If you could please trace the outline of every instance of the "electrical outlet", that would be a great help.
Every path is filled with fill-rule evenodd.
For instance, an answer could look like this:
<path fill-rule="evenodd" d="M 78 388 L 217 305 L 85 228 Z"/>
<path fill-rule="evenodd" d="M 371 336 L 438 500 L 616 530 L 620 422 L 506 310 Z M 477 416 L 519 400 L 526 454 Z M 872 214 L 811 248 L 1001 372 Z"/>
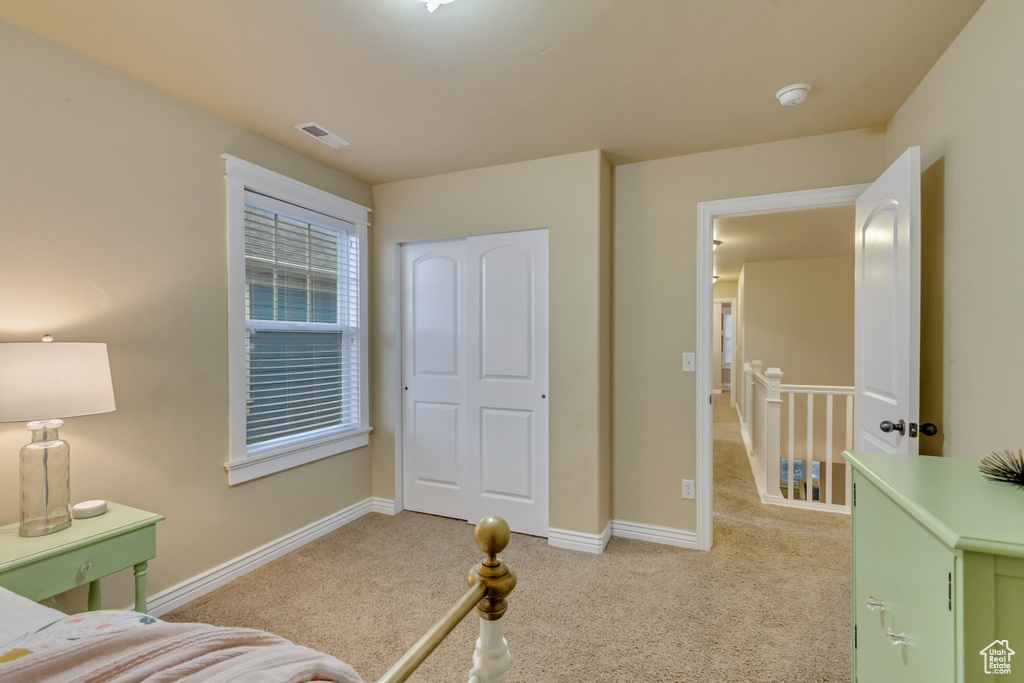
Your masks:
<path fill-rule="evenodd" d="M 682 497 L 685 499 L 695 499 L 695 482 L 692 480 L 682 479 Z"/>

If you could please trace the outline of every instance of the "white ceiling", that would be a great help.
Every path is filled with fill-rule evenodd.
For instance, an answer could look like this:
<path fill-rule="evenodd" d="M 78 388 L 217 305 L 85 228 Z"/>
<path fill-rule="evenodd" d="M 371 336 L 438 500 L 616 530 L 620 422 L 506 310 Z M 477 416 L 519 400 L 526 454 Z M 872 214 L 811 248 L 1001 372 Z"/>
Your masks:
<path fill-rule="evenodd" d="M 714 239 L 722 242 L 714 253 L 714 274 L 719 276 L 719 282 L 737 281 L 743 263 L 848 256 L 854 256 L 855 220 L 855 206 L 846 206 L 720 219 L 714 221 Z"/>
<path fill-rule="evenodd" d="M 376 183 L 600 148 L 616 164 L 886 124 L 983 0 L 457 0 L 429 14 L 421 0 L 2 0 L 0 17 L 26 28 L 365 181 Z M 314 120 L 353 144 L 334 151 L 292 128 Z M 783 108 L 773 97 L 778 88 L 804 80 L 815 87 L 804 105 Z"/>

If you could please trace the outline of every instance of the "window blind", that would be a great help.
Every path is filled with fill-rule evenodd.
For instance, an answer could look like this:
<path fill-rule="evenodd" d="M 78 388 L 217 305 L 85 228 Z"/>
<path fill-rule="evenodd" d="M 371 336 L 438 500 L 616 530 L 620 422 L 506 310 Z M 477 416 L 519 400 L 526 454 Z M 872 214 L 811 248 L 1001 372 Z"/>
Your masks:
<path fill-rule="evenodd" d="M 272 441 L 303 435 L 313 436 L 320 430 L 342 430 L 359 426 L 359 243 L 356 234 L 343 228 L 345 222 L 247 192 L 245 210 L 246 314 L 246 445 L 269 445 Z"/>

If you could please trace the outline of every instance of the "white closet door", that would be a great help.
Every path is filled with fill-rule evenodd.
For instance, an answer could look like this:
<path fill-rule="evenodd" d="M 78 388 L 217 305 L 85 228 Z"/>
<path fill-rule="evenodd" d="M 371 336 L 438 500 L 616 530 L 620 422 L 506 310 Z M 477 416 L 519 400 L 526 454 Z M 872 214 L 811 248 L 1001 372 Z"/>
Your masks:
<path fill-rule="evenodd" d="M 465 257 L 466 241 L 460 240 L 414 243 L 403 245 L 403 339 L 403 461 L 404 507 L 410 510 L 466 519 L 466 392 Z"/>
<path fill-rule="evenodd" d="M 466 405 L 473 414 L 467 420 L 467 485 L 468 521 L 473 522 L 494 513 L 505 518 L 513 531 L 547 537 L 548 531 L 548 284 L 547 229 L 467 238 L 467 382 Z"/>

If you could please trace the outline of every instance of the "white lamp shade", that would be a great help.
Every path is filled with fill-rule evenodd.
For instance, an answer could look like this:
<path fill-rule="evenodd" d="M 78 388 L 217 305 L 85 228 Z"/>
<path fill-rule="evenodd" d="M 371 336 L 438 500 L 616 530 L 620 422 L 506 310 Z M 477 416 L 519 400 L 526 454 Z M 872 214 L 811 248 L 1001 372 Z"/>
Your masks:
<path fill-rule="evenodd" d="M 115 410 L 115 406 L 106 343 L 74 343 L 36 342 L 32 343 L 0 343 L 0 422 L 22 422 L 97 414 Z"/>

